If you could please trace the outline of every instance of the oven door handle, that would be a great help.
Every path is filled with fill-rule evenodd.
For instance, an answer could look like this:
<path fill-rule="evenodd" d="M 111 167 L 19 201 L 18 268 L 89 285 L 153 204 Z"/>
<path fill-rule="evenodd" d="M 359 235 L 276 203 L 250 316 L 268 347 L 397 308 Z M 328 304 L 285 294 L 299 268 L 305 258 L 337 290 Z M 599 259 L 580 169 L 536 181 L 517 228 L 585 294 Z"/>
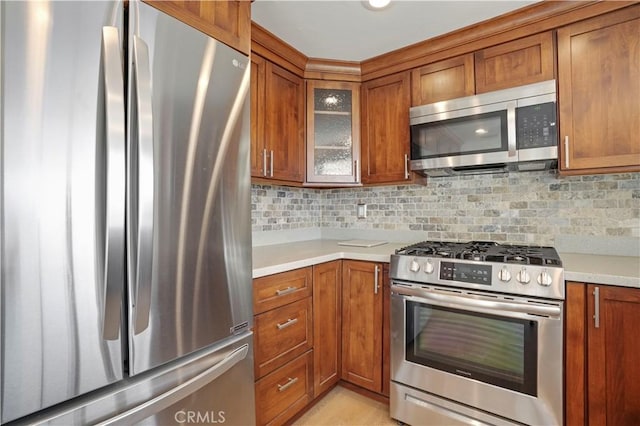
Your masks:
<path fill-rule="evenodd" d="M 425 289 L 420 289 L 396 285 L 392 285 L 391 288 L 392 293 L 408 296 L 412 296 L 430 301 L 437 302 L 441 304 L 457 305 L 463 307 L 477 308 L 501 312 L 513 312 L 545 316 L 555 318 L 561 317 L 561 308 L 558 306 L 546 306 L 529 303 L 509 302 L 497 300 L 484 300 L 473 297 L 461 295 L 450 295 L 438 294 L 432 291 Z"/>

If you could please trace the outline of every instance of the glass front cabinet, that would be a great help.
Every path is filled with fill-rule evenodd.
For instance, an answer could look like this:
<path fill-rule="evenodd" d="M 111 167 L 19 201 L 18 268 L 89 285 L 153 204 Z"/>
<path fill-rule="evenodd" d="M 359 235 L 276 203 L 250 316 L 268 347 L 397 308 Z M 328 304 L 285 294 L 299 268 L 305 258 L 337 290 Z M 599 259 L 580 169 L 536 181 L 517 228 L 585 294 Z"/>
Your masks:
<path fill-rule="evenodd" d="M 335 184 L 342 185 L 360 185 L 360 125 L 359 112 L 360 108 L 359 83 L 307 80 L 307 183 L 311 185 Z"/>

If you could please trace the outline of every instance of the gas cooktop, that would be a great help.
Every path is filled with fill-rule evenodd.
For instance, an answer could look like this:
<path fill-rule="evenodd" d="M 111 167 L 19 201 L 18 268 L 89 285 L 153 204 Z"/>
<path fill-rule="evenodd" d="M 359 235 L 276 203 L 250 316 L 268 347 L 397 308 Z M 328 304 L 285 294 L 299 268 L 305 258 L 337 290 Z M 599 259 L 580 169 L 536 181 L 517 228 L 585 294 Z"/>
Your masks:
<path fill-rule="evenodd" d="M 481 241 L 459 242 L 437 241 L 424 241 L 396 250 L 396 254 L 410 256 L 458 259 L 502 263 L 509 263 L 552 266 L 562 266 L 561 260 L 557 252 L 553 247 L 501 244 L 494 242 Z"/>
<path fill-rule="evenodd" d="M 424 241 L 399 249 L 391 256 L 390 269 L 390 277 L 394 280 L 402 280 L 406 285 L 417 284 L 440 285 L 449 287 L 479 289 L 490 292 L 530 296 L 554 299 L 564 299 L 564 272 L 561 260 L 556 250 L 552 247 L 528 245 L 513 245 L 482 241 L 460 242 L 438 241 Z"/>

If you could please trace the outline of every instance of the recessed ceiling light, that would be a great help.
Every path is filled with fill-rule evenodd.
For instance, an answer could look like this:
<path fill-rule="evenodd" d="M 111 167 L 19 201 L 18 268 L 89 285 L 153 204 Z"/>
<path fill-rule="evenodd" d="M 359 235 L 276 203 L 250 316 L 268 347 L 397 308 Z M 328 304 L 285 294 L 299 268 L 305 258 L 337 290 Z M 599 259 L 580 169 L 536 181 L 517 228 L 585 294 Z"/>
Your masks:
<path fill-rule="evenodd" d="M 479 128 L 475 130 L 475 133 L 479 135 L 483 135 L 488 133 L 489 132 L 485 129 L 483 128 Z"/>
<path fill-rule="evenodd" d="M 391 1 L 392 0 L 363 0 L 362 3 L 364 7 L 370 10 L 378 11 L 383 9 L 389 6 Z"/>

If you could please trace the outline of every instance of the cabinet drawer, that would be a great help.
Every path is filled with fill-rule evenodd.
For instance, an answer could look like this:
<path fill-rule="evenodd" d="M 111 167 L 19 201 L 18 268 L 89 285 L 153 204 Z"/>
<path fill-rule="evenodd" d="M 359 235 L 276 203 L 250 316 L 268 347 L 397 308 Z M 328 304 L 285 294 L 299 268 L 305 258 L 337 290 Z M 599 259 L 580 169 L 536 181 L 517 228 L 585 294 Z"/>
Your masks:
<path fill-rule="evenodd" d="M 312 348 L 313 343 L 312 332 L 312 299 L 309 297 L 259 315 L 255 316 L 255 377 L 261 377 L 283 365 L 297 356 Z"/>
<path fill-rule="evenodd" d="M 290 303 L 304 298 L 310 296 L 312 291 L 312 268 L 309 267 L 253 279 L 253 296 L 254 314 L 258 314 Z"/>
<path fill-rule="evenodd" d="M 313 399 L 313 351 L 309 351 L 259 380 L 255 383 L 256 405 L 256 414 L 257 424 L 273 426 L 283 424 Z"/>

